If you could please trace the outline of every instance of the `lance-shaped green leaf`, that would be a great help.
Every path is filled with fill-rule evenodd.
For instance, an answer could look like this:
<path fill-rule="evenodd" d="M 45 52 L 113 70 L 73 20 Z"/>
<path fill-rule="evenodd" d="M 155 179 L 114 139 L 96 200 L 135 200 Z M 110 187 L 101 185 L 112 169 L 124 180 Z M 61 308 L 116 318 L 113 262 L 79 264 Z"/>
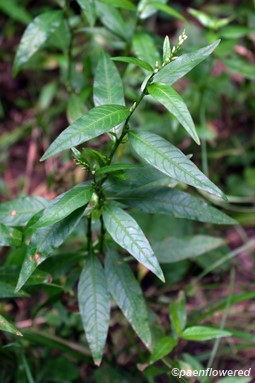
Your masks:
<path fill-rule="evenodd" d="M 103 3 L 112 7 L 120 8 L 129 10 L 136 11 L 136 7 L 131 1 L 127 0 L 97 0 L 101 3 Z"/>
<path fill-rule="evenodd" d="M 154 254 L 152 249 L 147 239 L 139 226 L 135 220 L 126 212 L 113 203 L 110 203 L 104 207 L 103 217 L 105 225 L 107 230 L 114 240 L 118 244 L 132 255 L 142 264 L 156 275 L 164 282 L 164 277 L 161 269 L 157 259 Z"/>
<path fill-rule="evenodd" d="M 14 286 L 9 283 L 5 283 L 7 282 L 0 281 L 0 299 L 4 299 L 24 297 L 28 297 L 29 295 L 23 291 L 16 292 L 15 290 L 15 286 Z M 7 271 L 8 272 L 6 267 L 4 267 L 5 271 L 5 276 Z M 15 274 L 15 280 L 17 274 Z"/>
<path fill-rule="evenodd" d="M 40 197 L 20 197 L 20 198 L 7 202 L 0 204 L 0 222 L 8 226 L 21 226 L 26 225 L 29 220 L 37 213 L 49 205 L 50 201 L 44 198 Z"/>
<path fill-rule="evenodd" d="M 164 40 L 163 47 L 163 61 L 164 63 L 170 58 L 171 54 L 171 48 L 170 41 L 168 36 L 166 36 Z"/>
<path fill-rule="evenodd" d="M 140 287 L 129 266 L 114 249 L 108 249 L 105 262 L 105 270 L 109 291 L 117 304 L 139 337 L 143 342 L 147 348 L 151 348 L 151 334 L 148 321 L 148 314 L 144 298 Z"/>
<path fill-rule="evenodd" d="M 197 341 L 204 341 L 223 337 L 232 336 L 231 332 L 224 330 L 219 329 L 221 328 L 214 328 L 206 326 L 191 326 L 193 327 L 189 327 L 184 330 L 181 337 L 184 339 L 188 340 Z"/>
<path fill-rule="evenodd" d="M 133 42 L 133 46 L 136 56 L 140 59 L 148 63 L 154 68 L 157 60 L 159 62 L 160 58 L 159 53 L 155 45 L 154 41 L 150 35 L 144 32 L 136 32 L 134 36 Z"/>
<path fill-rule="evenodd" d="M 123 88 L 122 81 L 120 77 L 119 72 L 107 53 L 103 52 L 102 51 L 100 59 L 98 63 L 95 75 L 94 85 L 93 92 L 93 97 L 95 106 L 99 106 L 101 105 L 108 104 L 125 105 Z"/>
<path fill-rule="evenodd" d="M 20 43 L 15 57 L 13 70 L 16 75 L 20 69 L 42 46 L 47 40 L 52 33 L 58 28 L 63 17 L 62 11 L 55 10 L 47 12 L 36 17 L 28 26 L 25 31 L 23 35 Z"/>
<path fill-rule="evenodd" d="M 129 134 L 131 145 L 138 155 L 144 160 L 165 174 L 177 180 L 177 181 L 186 183 L 199 189 L 204 190 L 221 198 L 226 199 L 226 198 L 219 188 L 210 181 L 180 150 L 161 137 L 153 133 L 143 132 L 137 133 L 131 130 Z"/>
<path fill-rule="evenodd" d="M 20 331 L 18 331 L 16 327 L 8 321 L 1 315 L 0 316 L 0 330 L 3 331 L 9 332 L 14 334 L 18 336 L 23 336 Z"/>
<path fill-rule="evenodd" d="M 175 60 L 171 62 L 161 69 L 154 77 L 154 82 L 170 85 L 174 83 L 189 72 L 196 66 L 201 62 L 207 58 L 215 49 L 219 45 L 220 40 L 216 40 L 213 44 L 207 46 L 192 53 L 185 54 L 179 57 Z"/>
<path fill-rule="evenodd" d="M 112 58 L 113 61 L 118 61 L 133 64 L 150 72 L 154 71 L 153 70 L 152 66 L 148 63 L 144 61 L 134 57 L 121 56 L 117 56 Z"/>
<path fill-rule="evenodd" d="M 99 136 L 104 133 L 110 131 L 114 127 L 124 121 L 130 113 L 128 108 L 120 105 L 102 105 L 104 106 L 99 106 L 92 109 L 77 120 L 62 132 L 49 147 L 41 159 L 44 160 L 65 150 Z"/>
<path fill-rule="evenodd" d="M 132 33 L 132 29 L 126 24 L 124 19 L 118 9 L 112 7 L 108 5 L 102 3 L 96 2 L 96 10 L 99 17 L 104 26 L 114 34 L 122 39 L 122 40 L 127 41 L 131 37 Z"/>
<path fill-rule="evenodd" d="M 158 339 L 154 347 L 152 355 L 150 357 L 149 363 L 154 363 L 159 360 L 163 358 L 169 354 L 174 348 L 177 344 L 177 340 L 170 336 L 166 336 L 162 338 Z"/>
<path fill-rule="evenodd" d="M 20 246 L 22 241 L 22 232 L 17 229 L 5 226 L 4 224 L 0 224 L 0 246 Z"/>
<path fill-rule="evenodd" d="M 96 15 L 95 4 L 94 0 L 76 0 L 80 7 L 84 12 L 84 14 L 87 19 L 90 26 L 93 27 L 95 23 L 96 19 Z"/>
<path fill-rule="evenodd" d="M 51 225 L 37 229 L 32 236 L 26 254 L 20 273 L 16 288 L 16 291 L 19 291 L 37 267 L 44 261 L 53 253 L 56 248 L 60 247 L 65 240 L 77 226 L 84 213 L 84 207 L 78 209 L 61 221 Z"/>
<path fill-rule="evenodd" d="M 127 190 L 117 195 L 115 198 L 129 206 L 147 213 L 169 215 L 177 218 L 181 218 L 217 224 L 228 225 L 238 224 L 235 220 L 228 216 L 224 213 L 210 205 L 200 198 L 195 197 L 183 191 L 171 189 L 168 187 L 154 187 L 152 182 L 152 187 L 148 186 L 135 189 L 127 191 Z"/>
<path fill-rule="evenodd" d="M 96 365 L 100 365 L 108 332 L 110 317 L 110 296 L 108 291 L 106 277 L 102 266 L 98 259 L 94 254 L 90 254 L 86 260 L 81 274 L 78 286 L 78 298 L 79 308 L 84 328 L 94 361 Z"/>
<path fill-rule="evenodd" d="M 24 6 L 20 5 L 18 1 L 16 0 L 9 0 L 8 2 L 2 1 L 0 3 L 0 10 L 14 20 L 20 21 L 21 22 L 27 24 L 31 21 L 31 17 L 29 13 L 27 11 Z"/>
<path fill-rule="evenodd" d="M 187 107 L 181 96 L 172 88 L 167 85 L 161 84 L 153 84 L 148 86 L 148 91 L 152 97 L 165 106 L 167 110 L 175 116 L 179 122 L 191 136 L 197 144 L 201 144 L 199 138 L 197 134 L 193 120 Z"/>
<path fill-rule="evenodd" d="M 78 185 L 66 192 L 56 198 L 44 211 L 41 217 L 34 226 L 34 228 L 37 228 L 50 225 L 60 221 L 69 215 L 74 211 L 81 207 L 86 205 L 90 200 L 93 193 L 93 189 L 90 183 L 84 183 L 79 185 Z"/>
<path fill-rule="evenodd" d="M 224 245 L 225 241 L 221 238 L 204 235 L 195 235 L 197 236 L 180 238 L 170 237 L 160 242 L 153 244 L 153 248 L 158 259 L 160 263 L 171 263 L 178 262 L 185 259 L 191 259 L 199 256 L 208 252 L 216 249 Z"/>
<path fill-rule="evenodd" d="M 187 319 L 186 302 L 185 296 L 183 292 L 181 290 L 178 295 L 178 298 L 170 304 L 170 316 L 172 327 L 173 333 L 174 331 L 177 336 L 177 337 L 181 335 L 186 326 Z"/>

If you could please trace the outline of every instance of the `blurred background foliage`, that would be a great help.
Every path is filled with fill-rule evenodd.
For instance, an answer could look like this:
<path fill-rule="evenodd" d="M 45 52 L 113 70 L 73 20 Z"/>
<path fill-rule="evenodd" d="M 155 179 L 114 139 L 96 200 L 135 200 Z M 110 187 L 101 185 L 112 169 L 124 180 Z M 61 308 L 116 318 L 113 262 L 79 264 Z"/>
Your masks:
<path fill-rule="evenodd" d="M 2 203 L 24 194 L 51 198 L 84 179 L 84 171 L 75 165 L 69 152 L 40 164 L 39 159 L 52 140 L 71 122 L 93 106 L 92 89 L 96 65 L 102 48 L 112 55 L 138 56 L 155 65 L 164 37 L 168 35 L 172 44 L 176 43 L 184 28 L 188 37 L 182 52 L 188 52 L 221 38 L 221 42 L 213 56 L 198 66 L 175 86 L 181 93 L 194 119 L 202 144 L 199 148 L 180 129 L 177 121 L 148 97 L 148 102 L 141 105 L 133 119 L 133 124 L 161 134 L 187 153 L 193 155 L 193 159 L 228 196 L 229 202 L 212 201 L 241 224 L 231 228 L 199 223 L 161 216 L 150 216 L 136 212 L 131 212 L 161 254 L 164 250 L 179 249 L 175 262 L 162 264 L 167 284 L 161 284 L 142 268 L 138 268 L 137 272 L 149 304 L 151 325 L 155 339 L 170 331 L 168 307 L 181 289 L 186 292 L 189 323 L 207 323 L 225 327 L 233 332 L 234 337 L 213 349 L 213 343 L 196 343 L 181 341 L 171 360 L 177 363 L 195 368 L 212 363 L 214 367 L 234 369 L 254 367 L 254 299 L 255 179 L 255 50 L 255 1 L 171 1 L 167 12 L 165 0 L 132 2 L 140 11 L 140 17 L 132 10 L 109 6 L 111 1 L 99 2 L 96 20 L 80 7 L 82 1 L 71 1 L 66 9 L 64 1 L 9 0 L 0 2 L 1 43 L 0 50 L 0 195 Z M 76 289 L 84 247 L 84 229 L 81 224 L 64 245 L 35 272 L 22 292 L 15 295 L 14 288 L 25 252 L 24 248 L 2 250 L 0 265 L 0 313 L 15 321 L 16 326 L 23 334 L 22 339 L 5 333 L 0 335 L 0 382 L 36 383 L 53 382 L 173 382 L 166 359 L 149 366 L 148 353 L 115 306 L 104 362 L 100 368 L 95 368 L 91 360 L 78 312 Z M 13 59 L 22 34 L 27 24 L 40 13 L 63 7 L 69 16 L 71 30 L 64 22 L 16 76 L 12 75 Z M 127 104 L 131 105 L 136 99 L 145 74 L 133 64 L 117 63 L 123 79 Z M 131 155 L 122 144 L 117 158 L 128 161 Z M 110 140 L 104 136 L 93 142 L 92 148 L 99 149 Z M 200 239 L 198 235 L 209 235 L 214 238 L 211 246 Z"/>

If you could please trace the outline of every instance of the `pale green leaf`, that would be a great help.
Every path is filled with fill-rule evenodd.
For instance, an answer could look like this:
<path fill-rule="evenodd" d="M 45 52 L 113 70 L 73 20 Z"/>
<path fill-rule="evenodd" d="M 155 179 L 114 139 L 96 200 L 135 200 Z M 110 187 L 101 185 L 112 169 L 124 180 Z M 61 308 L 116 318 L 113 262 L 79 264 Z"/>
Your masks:
<path fill-rule="evenodd" d="M 109 173 L 117 172 L 128 169 L 132 169 L 136 166 L 135 165 L 129 164 L 125 164 L 119 163 L 121 164 L 114 164 L 107 166 L 101 167 L 101 168 L 97 170 L 95 174 L 97 175 Z"/>
<path fill-rule="evenodd" d="M 79 208 L 86 205 L 90 200 L 93 193 L 93 189 L 90 183 L 85 183 L 77 185 L 68 191 L 60 195 L 54 200 L 52 202 L 44 211 L 41 217 L 34 226 L 34 228 L 37 228 L 50 225 L 55 223 L 63 219 Z"/>
<path fill-rule="evenodd" d="M 157 61 L 158 63 L 160 59 L 159 53 L 156 47 L 153 39 L 148 33 L 144 32 L 136 32 L 133 39 L 133 48 L 136 55 L 139 59 L 144 61 L 148 63 L 154 68 Z"/>
<path fill-rule="evenodd" d="M 84 104 L 78 95 L 74 94 L 71 94 L 68 100 L 67 109 L 67 114 L 68 122 L 71 124 L 76 120 L 81 117 L 84 113 L 85 112 L 85 108 Z"/>
<path fill-rule="evenodd" d="M 0 281 L 0 299 L 6 299 L 15 298 L 26 297 L 30 296 L 26 293 L 22 291 L 16 292 L 15 290 L 15 286 L 12 285 L 8 283 Z M 5 273 L 6 271 L 6 265 L 5 267 Z M 15 275 L 15 280 L 16 278 L 16 273 Z"/>
<path fill-rule="evenodd" d="M 141 158 L 165 174 L 175 179 L 180 182 L 182 182 L 203 190 L 220 197 L 224 199 L 226 198 L 219 188 L 215 185 L 197 168 L 195 164 L 188 159 L 180 150 L 161 137 L 153 133 L 143 132 L 137 133 L 131 130 L 129 133 L 130 142 L 133 148 Z"/>
<path fill-rule="evenodd" d="M 181 337 L 184 339 L 194 341 L 204 341 L 219 338 L 231 336 L 231 332 L 219 329 L 220 328 L 215 328 L 204 326 L 191 326 L 193 327 L 189 327 L 184 330 Z"/>
<path fill-rule="evenodd" d="M 115 198 L 129 206 L 147 213 L 169 215 L 174 217 L 194 220 L 204 222 L 226 225 L 238 224 L 236 221 L 219 210 L 209 205 L 203 200 L 181 191 L 172 189 L 168 187 L 153 186 L 161 182 L 161 183 L 166 185 L 172 180 L 165 178 L 156 178 L 156 173 L 154 178 L 148 178 L 146 181 L 146 169 L 143 170 L 141 181 L 144 181 L 144 187 L 140 184 L 135 182 L 131 184 L 133 187 L 129 190 L 125 190 L 129 185 L 123 184 L 123 189 L 119 188 L 119 193 Z M 128 172 L 137 174 L 131 170 Z"/>
<path fill-rule="evenodd" d="M 77 120 L 63 131 L 53 142 L 40 160 L 44 160 L 74 146 L 78 145 L 111 130 L 111 129 L 125 120 L 130 113 L 128 108 L 120 105 L 102 105 L 104 106 L 99 106 L 92 109 Z"/>
<path fill-rule="evenodd" d="M 122 81 L 120 77 L 119 72 L 107 53 L 102 52 L 97 67 L 95 74 L 94 86 L 93 91 L 93 97 L 95 106 L 99 106 L 101 105 L 108 104 L 125 105 L 123 88 Z"/>
<path fill-rule="evenodd" d="M 20 21 L 21 22 L 27 24 L 31 21 L 31 17 L 30 15 L 25 8 L 25 7 L 18 4 L 18 1 L 14 0 L 9 0 L 7 1 L 0 1 L 0 10 L 4 13 L 6 14 L 14 20 Z"/>
<path fill-rule="evenodd" d="M 117 61 L 133 64 L 140 67 L 141 68 L 146 70 L 152 72 L 153 70 L 152 66 L 148 63 L 144 61 L 134 57 L 120 56 L 115 56 L 117 57 L 113 57 L 112 60 Z"/>
<path fill-rule="evenodd" d="M 12 201 L 7 202 L 0 204 L 0 222 L 8 226 L 22 226 L 26 225 L 29 220 L 37 213 L 49 205 L 50 201 L 44 198 L 40 197 L 34 197 L 21 197 Z"/>
<path fill-rule="evenodd" d="M 15 75 L 18 72 L 27 61 L 40 49 L 50 36 L 59 26 L 63 17 L 63 12 L 58 10 L 54 10 L 42 14 L 38 16 L 29 24 L 24 33 L 22 37 L 15 57 L 13 69 Z"/>
<path fill-rule="evenodd" d="M 154 363 L 163 358 L 167 356 L 174 348 L 177 344 L 177 342 L 173 337 L 169 336 L 165 336 L 165 337 L 158 339 L 154 347 L 152 355 L 150 357 L 150 363 Z"/>
<path fill-rule="evenodd" d="M 196 51 L 191 53 L 185 54 L 179 57 L 165 66 L 154 76 L 154 82 L 170 85 L 174 83 L 189 72 L 196 66 L 201 62 L 207 58 L 216 48 L 221 40 L 214 41 L 214 43 Z"/>
<path fill-rule="evenodd" d="M 140 0 L 138 6 L 138 10 L 139 16 L 141 19 L 145 19 L 151 16 L 157 12 L 157 10 L 153 5 L 153 0 Z M 158 0 L 158 3 L 165 4 L 166 4 L 167 0 Z"/>
<path fill-rule="evenodd" d="M 103 3 L 112 7 L 120 8 L 129 10 L 134 11 L 136 11 L 136 7 L 131 1 L 127 0 L 97 0 L 101 3 Z"/>
<path fill-rule="evenodd" d="M 168 111 L 174 115 L 180 123 L 190 135 L 194 140 L 197 144 L 201 144 L 198 136 L 196 130 L 193 120 L 187 107 L 181 96 L 172 88 L 167 85 L 155 83 L 150 85 L 149 85 L 147 89 L 151 96 L 166 107 Z"/>
<path fill-rule="evenodd" d="M 96 13 L 95 4 L 94 0 L 76 0 L 80 7 L 83 11 L 85 16 L 87 19 L 90 26 L 93 27 L 95 23 L 96 19 Z"/>
<path fill-rule="evenodd" d="M 139 337 L 143 342 L 147 348 L 151 348 L 151 334 L 148 321 L 148 313 L 142 291 L 129 266 L 114 249 L 108 249 L 105 262 L 105 271 L 109 290 L 115 301 Z"/>
<path fill-rule="evenodd" d="M 66 218 L 61 221 L 51 225 L 37 229 L 33 234 L 29 245 L 26 254 L 20 273 L 16 288 L 16 291 L 19 291 L 37 267 L 44 261 L 53 253 L 56 248 L 60 247 L 65 240 L 71 233 L 76 227 L 80 221 L 82 217 L 84 212 L 84 207 L 78 209 L 71 214 Z"/>
<path fill-rule="evenodd" d="M 188 21 L 182 16 L 183 15 L 174 9 L 174 8 L 162 3 L 158 1 L 152 1 L 151 4 L 151 6 L 155 8 L 156 10 L 161 11 L 169 15 L 182 21 Z"/>
<path fill-rule="evenodd" d="M 17 328 L 9 322 L 1 315 L 0 316 L 0 330 L 3 331 L 9 332 L 19 336 L 22 336 L 21 332 L 17 330 Z"/>
<path fill-rule="evenodd" d="M 17 229 L 6 226 L 4 224 L 0 224 L 0 246 L 20 246 L 22 242 L 22 232 Z"/>
<path fill-rule="evenodd" d="M 108 292 L 105 274 L 102 266 L 98 259 L 95 255 L 92 254 L 87 257 L 81 274 L 78 286 L 78 298 L 79 308 L 84 328 L 94 361 L 96 365 L 100 365 L 108 332 L 110 317 L 110 296 Z"/>
<path fill-rule="evenodd" d="M 150 245 L 147 239 L 135 220 L 126 212 L 113 203 L 105 205 L 103 214 L 104 222 L 107 230 L 114 240 L 116 242 L 123 248 L 129 252 L 132 255 L 142 264 L 148 269 L 158 276 L 164 282 L 164 277 L 162 271 Z"/>
<path fill-rule="evenodd" d="M 156 243 L 152 246 L 160 263 L 171 263 L 178 262 L 185 259 L 192 259 L 208 252 L 216 249 L 221 246 L 223 246 L 225 242 L 222 238 L 209 236 L 205 235 L 196 235 L 192 237 L 187 237 L 179 238 L 171 237 L 167 238 L 161 242 Z"/>

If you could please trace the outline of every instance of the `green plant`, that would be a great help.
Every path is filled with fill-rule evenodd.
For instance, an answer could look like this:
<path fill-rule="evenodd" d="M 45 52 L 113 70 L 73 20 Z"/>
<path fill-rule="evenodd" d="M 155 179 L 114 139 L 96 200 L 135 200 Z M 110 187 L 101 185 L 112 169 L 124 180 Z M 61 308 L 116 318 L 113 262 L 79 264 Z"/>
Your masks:
<path fill-rule="evenodd" d="M 208 193 L 226 201 L 224 193 L 200 171 L 193 161 L 162 136 L 145 129 L 139 129 L 138 107 L 145 99 L 156 108 L 162 104 L 199 145 L 200 140 L 185 102 L 172 85 L 212 54 L 218 45 L 219 41 L 189 53 L 181 54 L 182 46 L 187 36 L 184 31 L 172 49 L 168 37 L 164 39 L 161 57 L 150 34 L 136 27 L 137 18 L 129 16 L 126 23 L 117 8 L 136 11 L 134 4 L 128 1 L 98 1 L 95 8 L 92 1 L 76 1 L 86 13 L 90 25 L 94 26 L 96 16 L 121 40 L 120 49 L 124 56 L 111 57 L 97 45 L 96 61 L 92 51 L 90 55 L 91 63 L 98 62 L 94 75 L 93 94 L 86 92 L 87 83 L 83 83 L 82 75 L 75 69 L 75 57 L 80 55 L 83 48 L 73 43 L 82 26 L 68 3 L 60 4 L 63 9 L 51 10 L 36 17 L 28 26 L 22 38 L 16 54 L 13 70 L 15 74 L 33 64 L 40 69 L 40 49 L 46 46 L 50 50 L 58 48 L 64 56 L 58 57 L 61 70 L 60 83 L 65 86 L 68 96 L 67 113 L 70 124 L 52 143 L 42 157 L 42 161 L 71 148 L 76 165 L 84 169 L 85 181 L 59 195 L 52 201 L 39 197 L 22 197 L 0 205 L 1 226 L 1 246 L 21 247 L 25 255 L 14 296 L 28 283 L 39 265 L 48 260 L 70 235 L 86 221 L 86 237 L 78 252 L 83 256 L 76 259 L 77 264 L 83 264 L 78 286 L 78 298 L 81 316 L 86 335 L 95 363 L 100 364 L 109 327 L 111 295 L 147 348 L 152 350 L 153 344 L 146 305 L 141 289 L 129 264 L 132 260 L 127 253 L 133 256 L 142 265 L 164 282 L 164 274 L 160 264 L 173 262 L 173 257 L 168 257 L 169 243 L 162 243 L 165 252 L 153 248 L 137 222 L 126 209 L 132 208 L 150 214 L 181 218 L 214 224 L 233 225 L 235 221 L 200 198 L 182 190 L 188 185 L 195 187 L 206 197 Z M 198 236 L 191 239 L 173 239 L 176 246 L 188 252 L 179 256 L 178 260 L 197 256 L 222 244 L 222 240 L 205 236 Z M 141 86 L 137 96 L 131 86 L 131 80 L 125 89 L 115 61 L 140 71 L 136 79 Z M 159 9 L 180 18 L 184 18 L 167 5 L 156 2 L 154 6 L 140 1 L 137 16 L 144 18 Z M 100 136 L 108 132 L 109 138 L 99 151 L 90 147 L 76 147 Z M 174 331 L 185 338 L 184 325 L 173 319 Z M 3 330 L 18 333 L 4 318 L 0 325 Z M 131 149 L 134 156 L 124 156 L 124 161 L 118 160 L 117 155 L 124 149 L 127 154 Z M 52 85 L 46 89 L 46 100 L 58 89 Z M 89 110 L 84 114 L 84 101 L 90 98 Z M 130 106 L 125 105 L 125 92 L 132 101 Z M 126 56 L 130 51 L 130 43 L 137 57 Z M 201 340 L 201 327 L 193 339 Z M 139 157 L 146 165 L 138 164 Z M 201 243 L 207 248 L 201 251 Z M 90 105 L 93 97 L 94 107 Z M 128 78 L 125 72 L 122 78 Z M 167 129 L 163 127 L 163 136 Z M 220 335 L 219 329 L 214 335 Z"/>

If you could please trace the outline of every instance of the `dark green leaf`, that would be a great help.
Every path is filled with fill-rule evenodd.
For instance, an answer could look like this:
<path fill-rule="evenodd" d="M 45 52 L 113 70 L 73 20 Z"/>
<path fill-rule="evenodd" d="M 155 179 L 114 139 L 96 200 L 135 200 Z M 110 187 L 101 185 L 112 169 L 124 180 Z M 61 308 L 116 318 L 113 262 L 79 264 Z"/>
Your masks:
<path fill-rule="evenodd" d="M 178 262 L 185 259 L 191 259 L 199 256 L 208 252 L 216 249 L 224 244 L 225 242 L 222 238 L 214 237 L 203 235 L 195 235 L 197 236 L 189 237 L 178 238 L 172 237 L 166 238 L 164 241 L 154 244 L 153 248 L 158 259 L 160 263 L 171 263 Z"/>
<path fill-rule="evenodd" d="M 21 226 L 26 225 L 29 220 L 37 213 L 42 210 L 49 205 L 50 201 L 44 198 L 40 197 L 20 197 L 20 198 L 7 202 L 0 204 L 0 220 L 4 225 L 11 226 Z"/>
<path fill-rule="evenodd" d="M 95 3 L 94 0 L 76 0 L 79 5 L 84 12 L 84 14 L 86 17 L 90 26 L 93 27 L 95 23 L 96 17 Z"/>
<path fill-rule="evenodd" d="M 93 193 L 93 189 L 90 183 L 85 183 L 77 185 L 68 191 L 60 195 L 54 200 L 52 202 L 44 211 L 41 217 L 34 226 L 34 228 L 37 228 L 50 225 L 62 220 L 63 219 L 79 208 L 86 205 L 90 200 Z"/>
<path fill-rule="evenodd" d="M 76 120 L 81 117 L 84 113 L 85 112 L 85 108 L 84 104 L 77 94 L 71 94 L 68 101 L 67 110 L 67 114 L 68 122 L 71 124 Z"/>
<path fill-rule="evenodd" d="M 196 66 L 201 62 L 207 58 L 215 49 L 219 45 L 220 40 L 216 40 L 213 44 L 207 46 L 192 53 L 185 54 L 179 57 L 175 60 L 171 62 L 161 69 L 154 77 L 154 82 L 170 85 L 174 83 L 189 72 Z"/>
<path fill-rule="evenodd" d="M 136 165 L 128 164 L 123 164 L 119 163 L 121 164 L 114 164 L 107 166 L 105 166 L 97 170 L 96 173 L 97 175 L 102 174 L 110 173 L 123 170 L 129 169 L 133 169 L 135 166 Z"/>
<path fill-rule="evenodd" d="M 148 320 L 148 315 L 145 303 L 141 289 L 132 272 L 128 264 L 124 262 L 120 255 L 112 249 L 108 249 L 106 256 L 105 270 L 106 274 L 109 291 L 137 334 L 146 346 L 147 348 L 151 348 L 151 335 Z"/>
<path fill-rule="evenodd" d="M 218 338 L 231 336 L 231 333 L 228 331 L 222 330 L 218 328 L 214 328 L 205 326 L 191 326 L 193 327 L 189 327 L 184 330 L 181 337 L 184 339 L 194 341 L 204 341 Z"/>
<path fill-rule="evenodd" d="M 95 364 L 100 366 L 107 336 L 110 318 L 110 296 L 107 289 L 107 283 L 104 271 L 97 257 L 92 254 L 87 257 L 80 278 L 78 288 L 78 297 L 79 307 L 85 332 L 92 354 Z"/>
<path fill-rule="evenodd" d="M 115 56 L 117 57 L 113 57 L 112 60 L 117 61 L 124 62 L 128 63 L 133 64 L 142 68 L 148 71 L 152 72 L 153 70 L 152 66 L 148 63 L 144 61 L 134 57 L 120 56 Z"/>
<path fill-rule="evenodd" d="M 157 61 L 158 63 L 160 59 L 159 53 L 155 45 L 154 41 L 150 35 L 144 32 L 136 32 L 134 36 L 133 42 L 133 46 L 136 56 L 147 63 L 149 63 L 152 68 L 154 68 Z"/>
<path fill-rule="evenodd" d="M 54 250 L 60 246 L 76 227 L 84 213 L 84 208 L 82 207 L 73 212 L 70 216 L 59 222 L 49 226 L 37 229 L 32 236 L 27 251 L 20 273 L 18 281 L 16 288 L 16 291 L 20 290 L 37 267 L 54 252 Z"/>
<path fill-rule="evenodd" d="M 132 147 L 141 158 L 165 174 L 177 180 L 177 181 L 186 183 L 199 189 L 204 190 L 221 198 L 226 199 L 226 198 L 219 188 L 210 181 L 180 150 L 158 135 L 146 132 L 137 133 L 133 131 L 129 131 L 129 136 Z"/>
<path fill-rule="evenodd" d="M 199 138 L 197 134 L 193 120 L 187 107 L 181 96 L 172 88 L 167 85 L 161 84 L 156 84 L 148 85 L 148 91 L 152 97 L 165 106 L 169 112 L 173 114 L 194 140 L 197 144 L 201 144 Z"/>
<path fill-rule="evenodd" d="M 119 191 L 123 193 L 116 195 L 116 199 L 132 207 L 147 213 L 153 213 L 173 216 L 177 218 L 182 218 L 211 223 L 229 225 L 237 224 L 237 222 L 219 210 L 209 205 L 204 201 L 189 194 L 178 190 L 174 190 L 168 187 L 157 187 L 153 186 L 161 181 L 163 185 L 167 185 L 170 180 L 163 178 L 157 180 L 157 178 L 148 179 L 146 184 L 146 170 L 145 168 L 141 176 L 141 177 L 144 182 L 145 187 L 134 182 L 132 189 L 128 191 L 125 190 L 125 186 Z M 134 188 L 139 187 L 139 190 Z"/>
<path fill-rule="evenodd" d="M 116 242 L 125 249 L 138 260 L 138 261 L 155 274 L 164 282 L 164 277 L 162 271 L 150 245 L 147 239 L 141 229 L 133 218 L 126 212 L 117 206 L 113 203 L 105 205 L 103 214 L 105 225 L 107 230 L 114 240 Z"/>
<path fill-rule="evenodd" d="M 119 37 L 124 41 L 128 40 L 131 36 L 132 32 L 127 26 L 120 12 L 116 9 L 108 5 L 97 2 L 96 5 L 97 14 L 106 28 L 110 30 L 111 32 Z"/>
<path fill-rule="evenodd" d="M 0 330 L 3 331 L 9 332 L 14 334 L 18 336 L 22 336 L 22 335 L 16 328 L 16 327 L 9 322 L 1 315 L 0 316 Z"/>
<path fill-rule="evenodd" d="M 62 11 L 54 11 L 47 12 L 36 17 L 28 26 L 25 31 L 23 35 L 16 54 L 13 69 L 15 75 L 22 67 L 43 45 L 47 40 L 52 33 L 58 28 L 62 19 L 63 15 Z"/>
<path fill-rule="evenodd" d="M 125 105 L 124 94 L 122 82 L 118 71 L 116 67 L 112 61 L 107 53 L 102 52 L 100 59 L 98 63 L 95 75 L 94 83 L 93 96 L 95 106 L 98 106 L 106 104 L 110 104 Z M 113 132 L 118 133 L 121 127 L 121 125 L 116 126 Z"/>
<path fill-rule="evenodd" d="M 170 43 L 169 38 L 167 35 L 164 40 L 163 47 L 163 62 L 165 62 L 170 58 L 171 54 L 171 47 Z"/>
<path fill-rule="evenodd" d="M 5 226 L 4 224 L 0 224 L 0 246 L 20 246 L 22 241 L 22 233 L 17 229 Z"/>
<path fill-rule="evenodd" d="M 92 109 L 77 120 L 62 132 L 49 147 L 41 159 L 44 160 L 65 150 L 78 145 L 111 130 L 111 129 L 125 120 L 128 116 L 130 112 L 126 107 L 118 105 L 102 105 L 104 106 L 99 106 Z"/>
<path fill-rule="evenodd" d="M 154 363 L 159 360 L 163 358 L 169 354 L 174 348 L 177 344 L 177 342 L 173 337 L 169 336 L 165 336 L 165 337 L 159 339 L 154 346 L 152 355 L 150 357 L 150 363 Z"/>

